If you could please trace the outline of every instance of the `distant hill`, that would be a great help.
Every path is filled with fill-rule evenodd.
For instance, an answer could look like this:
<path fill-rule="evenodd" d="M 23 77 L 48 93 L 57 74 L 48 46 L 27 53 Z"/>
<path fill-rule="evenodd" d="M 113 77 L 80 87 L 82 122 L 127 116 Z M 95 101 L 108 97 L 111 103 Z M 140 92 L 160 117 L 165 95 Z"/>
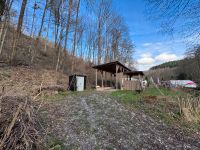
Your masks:
<path fill-rule="evenodd" d="M 168 62 L 155 66 L 149 69 L 152 70 L 153 70 L 165 68 L 174 68 L 178 66 L 183 60 L 179 60 L 175 61 L 172 61 Z"/>

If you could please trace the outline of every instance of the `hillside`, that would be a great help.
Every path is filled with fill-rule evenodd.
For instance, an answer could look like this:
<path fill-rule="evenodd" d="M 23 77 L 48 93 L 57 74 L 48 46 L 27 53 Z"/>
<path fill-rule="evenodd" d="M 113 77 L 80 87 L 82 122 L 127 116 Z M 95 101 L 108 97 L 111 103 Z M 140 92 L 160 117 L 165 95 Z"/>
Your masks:
<path fill-rule="evenodd" d="M 165 68 L 174 68 L 178 66 L 183 60 L 175 60 L 177 61 L 172 61 L 166 62 L 156 66 L 150 68 L 150 70 L 153 70 Z"/>
<path fill-rule="evenodd" d="M 5 41 L 2 52 L 0 56 L 0 66 L 28 66 L 35 69 L 40 69 L 55 70 L 56 68 L 58 53 L 57 49 L 55 48 L 53 43 L 49 42 L 44 43 L 46 42 L 42 39 L 41 38 L 36 46 L 35 42 L 36 44 L 36 39 L 31 37 L 24 34 L 21 34 L 20 38 L 18 40 L 14 59 L 10 62 L 10 55 L 12 52 L 13 33 L 15 32 L 12 27 L 9 27 L 5 39 Z M 64 54 L 62 58 L 62 63 L 60 63 L 60 67 L 59 67 L 58 71 L 70 76 L 71 72 L 72 59 L 75 63 L 73 72 L 76 73 L 87 74 L 88 76 L 88 81 L 90 84 L 94 82 L 93 77 L 94 73 L 92 68 L 91 67 L 93 64 L 75 56 L 73 56 L 66 51 L 64 51 Z"/>

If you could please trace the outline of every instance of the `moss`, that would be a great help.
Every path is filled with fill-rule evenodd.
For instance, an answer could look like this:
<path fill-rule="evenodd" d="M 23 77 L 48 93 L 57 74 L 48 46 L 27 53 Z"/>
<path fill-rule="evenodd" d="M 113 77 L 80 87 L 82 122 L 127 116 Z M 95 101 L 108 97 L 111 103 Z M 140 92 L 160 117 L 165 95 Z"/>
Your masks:
<path fill-rule="evenodd" d="M 64 145 L 64 141 L 63 141 L 52 136 L 49 136 L 48 139 L 48 147 L 49 145 L 50 149 L 55 150 L 65 150 L 66 148 Z"/>

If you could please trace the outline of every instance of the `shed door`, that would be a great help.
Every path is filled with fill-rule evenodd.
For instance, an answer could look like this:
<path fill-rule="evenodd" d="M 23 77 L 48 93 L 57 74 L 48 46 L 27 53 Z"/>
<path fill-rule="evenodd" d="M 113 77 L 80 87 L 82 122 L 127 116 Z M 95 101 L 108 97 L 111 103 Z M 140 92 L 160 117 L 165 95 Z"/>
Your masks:
<path fill-rule="evenodd" d="M 84 77 L 81 77 L 77 76 L 77 91 L 83 91 L 84 89 Z"/>

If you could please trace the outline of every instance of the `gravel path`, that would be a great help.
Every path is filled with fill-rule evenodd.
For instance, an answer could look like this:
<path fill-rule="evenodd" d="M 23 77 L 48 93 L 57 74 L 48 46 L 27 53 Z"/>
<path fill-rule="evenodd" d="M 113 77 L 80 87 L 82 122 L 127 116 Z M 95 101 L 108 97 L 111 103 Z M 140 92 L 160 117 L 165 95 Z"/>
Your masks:
<path fill-rule="evenodd" d="M 106 94 L 100 93 L 85 92 L 80 94 L 66 97 L 64 101 L 53 102 L 48 105 L 48 111 L 46 111 L 46 115 L 52 122 L 50 127 L 53 133 L 59 138 L 64 140 L 64 143 L 67 149 L 79 149 L 83 150 L 106 149 L 151 149 L 155 150 L 170 149 L 168 150 L 177 149 L 200 149 L 200 140 L 196 137 L 190 137 L 184 134 L 181 130 L 172 128 L 165 125 L 156 121 L 142 113 L 128 109 Z"/>

